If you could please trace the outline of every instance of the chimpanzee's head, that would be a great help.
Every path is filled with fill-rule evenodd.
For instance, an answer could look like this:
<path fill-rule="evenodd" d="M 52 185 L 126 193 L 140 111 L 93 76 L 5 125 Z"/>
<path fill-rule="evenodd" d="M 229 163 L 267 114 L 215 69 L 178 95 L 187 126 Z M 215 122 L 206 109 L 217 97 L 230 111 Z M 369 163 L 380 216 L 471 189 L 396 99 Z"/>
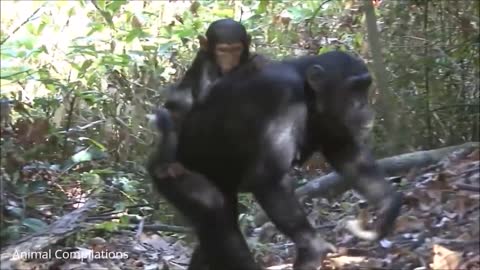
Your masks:
<path fill-rule="evenodd" d="M 349 57 L 350 60 L 356 61 L 351 65 L 361 67 L 360 72 L 354 72 L 346 74 L 339 74 L 335 71 L 329 70 L 329 65 L 313 65 L 308 68 L 306 72 L 306 80 L 315 97 L 314 108 L 314 112 L 330 122 L 338 124 L 349 129 L 351 134 L 355 134 L 355 137 L 361 141 L 368 139 L 374 120 L 374 113 L 369 104 L 368 99 L 369 90 L 372 80 L 371 76 L 366 68 L 363 70 L 364 64 L 355 58 Z M 343 54 L 337 54 L 338 60 L 342 60 Z"/>
<path fill-rule="evenodd" d="M 248 60 L 249 56 L 250 37 L 247 33 L 245 27 L 240 23 L 231 19 L 221 19 L 211 23 L 206 32 L 206 37 L 200 36 L 199 37 L 201 49 L 207 52 L 211 59 L 213 59 L 222 74 L 226 74 Z"/>

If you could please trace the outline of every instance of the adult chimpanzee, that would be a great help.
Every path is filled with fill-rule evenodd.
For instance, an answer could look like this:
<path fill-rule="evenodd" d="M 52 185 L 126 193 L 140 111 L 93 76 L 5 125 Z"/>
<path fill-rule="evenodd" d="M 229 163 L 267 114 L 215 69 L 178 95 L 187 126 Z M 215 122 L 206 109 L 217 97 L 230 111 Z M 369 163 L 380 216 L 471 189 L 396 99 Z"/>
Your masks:
<path fill-rule="evenodd" d="M 157 169 L 159 176 L 164 175 L 168 177 L 174 177 L 184 172 L 184 168 L 178 163 L 174 162 L 175 158 L 176 133 L 178 133 L 183 117 L 190 109 L 193 103 L 200 102 L 204 99 L 208 92 L 209 87 L 219 78 L 245 64 L 248 62 L 259 62 L 256 57 L 250 58 L 249 48 L 251 39 L 242 24 L 231 19 L 222 19 L 212 22 L 206 32 L 206 37 L 199 36 L 200 48 L 185 75 L 179 83 L 170 88 L 167 95 L 167 99 L 164 106 L 167 110 L 160 109 L 159 114 L 160 118 L 168 122 L 165 117 L 161 117 L 161 114 L 171 115 L 172 123 L 162 123 L 162 125 L 172 125 L 176 132 L 163 137 L 163 142 L 160 147 L 164 149 L 162 153 L 158 153 L 158 159 L 163 161 L 164 166 Z M 254 65 L 250 65 L 250 69 L 255 67 Z"/>
<path fill-rule="evenodd" d="M 376 230 L 370 238 L 379 239 L 387 234 L 400 210 L 402 197 L 384 180 L 382 172 L 373 159 L 369 147 L 360 140 L 356 130 L 361 124 L 355 122 L 356 115 L 366 111 L 368 90 L 371 79 L 365 64 L 358 59 L 342 52 L 331 52 L 322 55 L 288 60 L 281 63 L 269 63 L 254 73 L 234 72 L 227 75 L 213 85 L 204 101 L 195 104 L 184 120 L 180 133 L 177 152 L 179 161 L 190 170 L 197 173 L 189 173 L 170 181 L 158 179 L 157 172 L 158 163 L 154 154 L 150 160 L 148 169 L 159 191 L 191 221 L 199 237 L 201 247 L 195 251 L 189 269 L 218 269 L 247 270 L 258 269 L 239 230 L 237 220 L 237 193 L 241 191 L 252 192 L 259 203 L 276 226 L 296 243 L 297 257 L 294 266 L 295 270 L 317 269 L 324 254 L 332 249 L 332 245 L 323 240 L 309 223 L 301 206 L 295 197 L 287 173 L 292 165 L 302 163 L 315 151 L 320 150 L 335 169 L 359 192 L 371 203 L 380 208 Z"/>

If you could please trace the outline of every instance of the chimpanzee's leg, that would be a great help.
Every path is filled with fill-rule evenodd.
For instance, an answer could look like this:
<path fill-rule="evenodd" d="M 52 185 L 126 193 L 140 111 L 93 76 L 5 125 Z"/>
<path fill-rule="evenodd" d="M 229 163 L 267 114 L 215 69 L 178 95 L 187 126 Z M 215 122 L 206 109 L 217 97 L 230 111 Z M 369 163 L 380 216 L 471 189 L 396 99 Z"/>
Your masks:
<path fill-rule="evenodd" d="M 308 220 L 303 208 L 295 196 L 293 190 L 290 179 L 286 176 L 282 177 L 279 175 L 276 181 L 272 178 L 267 182 L 260 186 L 256 186 L 253 192 L 257 200 L 266 213 L 279 230 L 286 235 L 291 238 L 296 245 L 297 251 L 297 256 L 293 268 L 296 270 L 316 270 L 320 265 L 322 260 L 327 252 L 334 250 L 334 246 L 324 240 L 315 230 Z"/>
<path fill-rule="evenodd" d="M 206 258 L 211 270 L 223 269 L 240 270 L 257 270 L 261 269 L 255 263 L 251 255 L 245 240 L 239 229 L 236 214 L 236 209 L 237 199 L 236 194 L 227 194 L 223 193 L 213 184 L 200 174 L 194 173 L 188 173 L 174 179 L 162 178 L 155 178 L 155 171 L 153 166 L 148 169 L 154 179 L 155 184 L 160 193 L 190 220 L 199 238 L 201 249 L 202 254 L 195 254 L 193 264 L 189 269 L 206 269 L 203 264 L 203 254 Z"/>
<path fill-rule="evenodd" d="M 214 216 L 207 217 L 202 226 L 196 226 L 200 241 L 200 247 L 201 251 L 196 251 L 208 258 L 209 270 L 224 269 L 233 269 L 260 270 L 260 267 L 256 265 L 248 249 L 247 245 L 239 228 L 238 221 L 238 210 L 237 208 L 238 202 L 236 193 L 230 193 L 225 195 L 226 211 L 222 214 L 221 218 L 225 218 L 225 220 L 218 221 L 219 218 Z"/>
<path fill-rule="evenodd" d="M 324 240 L 316 231 L 308 220 L 302 206 L 294 194 L 292 182 L 287 175 L 293 161 L 298 155 L 298 140 L 305 128 L 302 121 L 306 116 L 306 110 L 304 106 L 290 106 L 276 119 L 270 120 L 266 128 L 263 140 L 250 169 L 246 174 L 245 179 L 247 185 L 260 205 L 278 229 L 290 238 L 296 244 L 297 256 L 294 265 L 294 270 L 316 270 L 320 265 L 323 258 L 327 252 L 334 250 L 334 246 Z"/>
<path fill-rule="evenodd" d="M 357 141 L 353 138 L 349 139 L 346 135 L 340 143 L 337 136 L 336 143 L 326 141 L 323 146 L 323 153 L 327 160 L 335 169 L 340 174 L 371 204 L 379 209 L 379 218 L 374 232 L 366 231 L 362 232 L 357 228 L 351 228 L 351 231 L 359 237 L 369 240 L 377 240 L 383 238 L 393 228 L 393 224 L 400 212 L 402 201 L 402 195 L 393 188 L 393 186 L 386 181 L 383 172 L 374 159 L 368 146 Z M 359 230 L 357 234 L 356 230 Z"/>
<path fill-rule="evenodd" d="M 187 270 L 209 270 L 207 259 L 207 258 L 199 244 L 194 250 L 192 254 L 191 259 L 189 266 Z"/>

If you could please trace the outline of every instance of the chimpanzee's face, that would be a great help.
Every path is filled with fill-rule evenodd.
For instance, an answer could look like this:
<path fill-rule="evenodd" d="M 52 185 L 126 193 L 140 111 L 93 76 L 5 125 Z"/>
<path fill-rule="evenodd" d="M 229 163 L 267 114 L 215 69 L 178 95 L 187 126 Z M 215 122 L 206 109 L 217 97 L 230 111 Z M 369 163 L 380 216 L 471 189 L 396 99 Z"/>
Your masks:
<path fill-rule="evenodd" d="M 214 53 L 215 61 L 219 68 L 222 74 L 226 74 L 232 70 L 236 67 L 240 65 L 241 57 L 244 50 L 244 45 L 240 41 L 236 43 L 220 43 L 215 45 Z"/>
<path fill-rule="evenodd" d="M 355 137 L 360 141 L 366 141 L 372 128 L 374 119 L 374 113 L 369 105 L 368 100 L 369 87 L 371 83 L 371 76 L 367 73 L 350 76 L 341 81 L 333 81 L 329 79 L 328 74 L 320 65 L 315 65 L 308 68 L 307 73 L 307 81 L 309 85 L 315 93 L 316 99 L 315 107 L 317 113 L 327 115 L 331 118 L 334 117 L 336 121 L 349 129 L 351 133 L 356 135 Z"/>

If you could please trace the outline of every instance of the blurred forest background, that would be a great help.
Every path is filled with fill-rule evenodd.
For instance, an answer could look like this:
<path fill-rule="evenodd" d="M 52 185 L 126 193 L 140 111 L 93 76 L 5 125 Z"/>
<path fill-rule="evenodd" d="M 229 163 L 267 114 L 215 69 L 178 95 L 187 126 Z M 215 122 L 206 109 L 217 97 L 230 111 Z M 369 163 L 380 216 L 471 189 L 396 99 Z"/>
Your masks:
<path fill-rule="evenodd" d="M 29 233 L 42 231 L 50 223 L 83 203 L 90 196 L 103 199 L 100 209 L 117 213 L 115 217 L 97 221 L 97 230 L 113 231 L 132 222 L 132 217 L 141 217 L 153 222 L 175 225 L 180 223 L 173 212 L 152 190 L 143 165 L 157 135 L 145 116 L 164 100 L 164 88 L 182 76 L 199 47 L 197 36 L 203 35 L 209 23 L 217 19 L 231 17 L 242 22 L 252 36 L 252 50 L 275 59 L 340 50 L 351 52 L 366 60 L 375 79 L 370 100 L 377 114 L 372 140 L 378 158 L 425 149 L 430 149 L 479 140 L 479 50 L 480 46 L 479 25 L 480 1 L 419 0 L 311 1 L 297 0 L 193 1 L 126 1 L 77 1 L 1 1 L 1 147 L 2 201 L 1 240 L 5 244 Z M 329 171 L 320 158 L 308 163 L 318 174 Z M 243 213 L 253 214 L 251 197 L 245 195 L 242 200 L 244 207 Z"/>

